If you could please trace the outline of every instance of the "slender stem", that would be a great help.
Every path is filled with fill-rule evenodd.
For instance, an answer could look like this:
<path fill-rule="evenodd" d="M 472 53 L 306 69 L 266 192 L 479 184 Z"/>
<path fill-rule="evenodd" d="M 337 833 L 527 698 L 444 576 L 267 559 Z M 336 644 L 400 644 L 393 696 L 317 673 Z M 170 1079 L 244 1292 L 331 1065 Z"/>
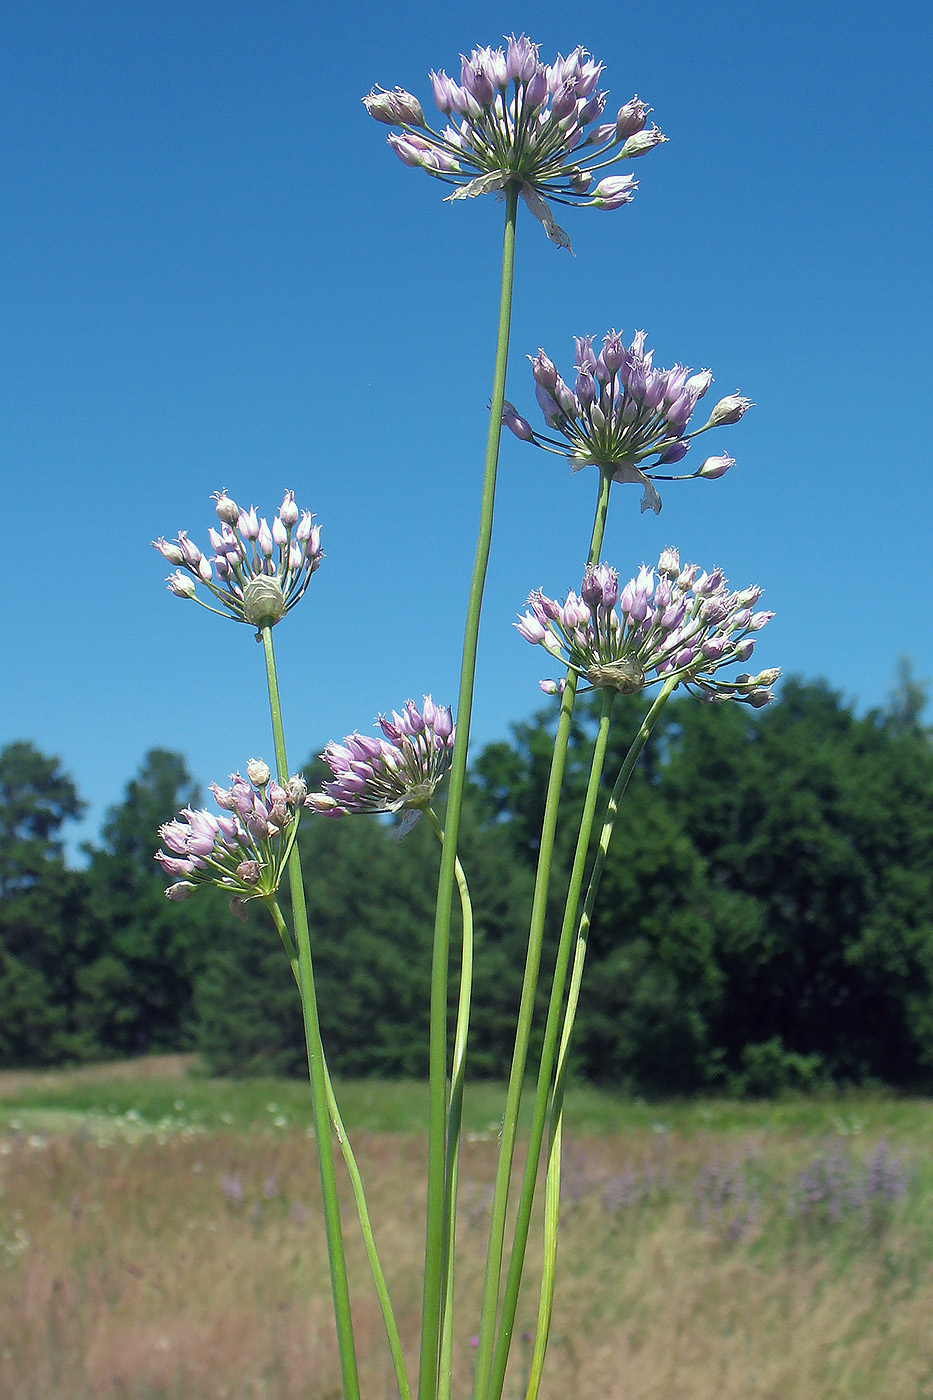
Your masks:
<path fill-rule="evenodd" d="M 557 1243 L 557 1214 L 549 1219 L 547 1202 L 552 1196 L 559 1203 L 563 1109 L 568 1053 L 580 993 L 590 922 L 619 807 L 638 758 L 678 680 L 671 677 L 662 688 L 639 729 L 623 763 L 609 799 L 598 842 L 597 851 L 577 929 L 576 942 L 567 1003 L 565 1010 L 549 1117 L 549 1141 L 545 1217 L 545 1267 L 543 1272 L 532 1370 L 526 1400 L 535 1400 L 540 1379 L 549 1330 L 554 1291 L 554 1259 Z"/>
<path fill-rule="evenodd" d="M 330 1119 L 339 1142 L 353 1190 L 365 1246 L 382 1312 L 394 1365 L 400 1400 L 412 1400 L 400 1337 L 392 1308 L 385 1277 L 379 1259 L 360 1172 L 340 1114 L 325 1058 L 324 1067 Z M 287 953 L 296 983 L 300 987 L 297 949 L 288 926 L 274 897 L 270 897 L 267 903 Z"/>
<path fill-rule="evenodd" d="M 320 1174 L 335 1320 L 345 1400 L 359 1400 L 359 1387 L 346 1266 L 342 1236 L 326 1085 L 326 1073 L 317 1008 L 311 952 L 310 937 L 299 850 L 296 842 L 287 860 L 298 968 L 298 982 L 303 1014 L 316 1142 Z M 271 630 L 270 626 L 262 626 L 261 633 L 264 649 L 278 780 L 284 785 L 288 780 L 288 768 Z"/>
<path fill-rule="evenodd" d="M 514 182 L 507 186 L 498 332 L 477 545 L 467 607 L 455 740 L 446 813 L 446 834 L 439 874 L 432 962 L 430 1029 L 430 1101 L 424 1283 L 418 1400 L 431 1400 L 436 1395 L 443 1261 L 446 1132 L 447 1128 L 446 1076 L 446 1014 L 449 939 L 460 816 L 464 794 L 481 607 L 492 534 L 498 455 L 508 353 L 518 190 Z"/>
<path fill-rule="evenodd" d="M 616 692 L 607 689 L 602 696 L 602 707 L 574 855 L 554 969 L 538 1073 L 532 1121 L 515 1224 L 507 1279 L 494 1355 L 489 1394 L 490 1400 L 498 1400 L 504 1380 L 520 1286 L 540 1156 L 561 1022 L 566 977 L 573 945 L 580 899 L 610 729 L 611 713 Z"/>
<path fill-rule="evenodd" d="M 325 1060 L 324 1073 L 330 1119 L 338 1139 L 351 1183 L 358 1213 L 361 1231 L 382 1313 L 396 1377 L 400 1400 L 411 1400 L 411 1389 L 407 1373 L 401 1340 L 391 1303 L 386 1280 L 379 1259 L 360 1172 L 340 1114 L 327 1065 Z"/>
<path fill-rule="evenodd" d="M 473 964 L 473 918 L 471 901 L 465 876 L 459 858 L 456 863 L 456 874 L 462 913 L 462 942 L 460 983 L 453 1049 L 446 1150 L 443 1292 L 441 1315 L 440 1358 L 437 1400 L 449 1400 L 452 1380 L 453 1314 L 453 1297 L 458 1173 L 466 1052 L 471 1004 Z M 427 815 L 440 842 L 444 843 L 444 834 L 434 810 L 428 809 Z"/>
<path fill-rule="evenodd" d="M 475 1400 L 485 1400 L 491 1370 L 509 1188 L 518 1118 L 540 963 L 558 810 L 576 689 L 576 675 L 568 671 L 561 704 L 548 782 L 536 872 L 528 943 L 491 1211 L 473 1395 Z M 598 563 L 608 508 L 611 479 L 610 471 L 600 470 L 598 501 L 587 562 Z"/>
<path fill-rule="evenodd" d="M 562 1138 L 562 1116 L 558 1116 L 549 1144 L 545 1196 L 544 1254 L 538 1312 L 533 1353 L 525 1400 L 536 1400 L 540 1384 L 549 1334 L 556 1278 L 560 1190 L 560 1169 Z"/>

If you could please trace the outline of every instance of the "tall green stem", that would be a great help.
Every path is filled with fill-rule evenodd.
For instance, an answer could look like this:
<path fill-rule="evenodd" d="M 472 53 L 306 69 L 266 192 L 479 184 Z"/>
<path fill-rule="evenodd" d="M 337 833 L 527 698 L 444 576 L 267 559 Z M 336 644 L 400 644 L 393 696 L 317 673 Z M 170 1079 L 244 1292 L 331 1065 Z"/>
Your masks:
<path fill-rule="evenodd" d="M 513 1231 L 511 1255 L 494 1356 L 489 1392 L 490 1400 L 498 1400 L 502 1390 L 517 1305 L 547 1111 L 561 1022 L 566 976 L 572 950 L 583 881 L 610 730 L 611 712 L 616 693 L 607 689 L 602 696 L 602 708 L 572 866 L 554 969 L 538 1073 L 532 1121 L 517 1214 Z"/>
<path fill-rule="evenodd" d="M 395 1371 L 400 1400 L 411 1400 L 411 1392 L 406 1370 L 401 1342 L 384 1274 L 378 1256 L 360 1171 L 342 1120 L 325 1058 L 324 1069 L 330 1119 L 344 1158 L 356 1202 L 361 1230 L 383 1316 Z M 300 991 L 300 979 L 297 951 L 294 940 L 275 897 L 271 897 L 267 902 L 273 919 L 287 953 L 295 981 Z"/>
<path fill-rule="evenodd" d="M 465 874 L 458 858 L 456 865 L 456 875 L 461 905 L 462 939 L 460 982 L 453 1048 L 446 1148 L 443 1289 L 440 1335 L 440 1357 L 437 1400 L 449 1400 L 452 1378 L 453 1322 L 453 1302 L 458 1168 L 466 1058 L 472 991 L 473 961 L 473 921 L 472 906 Z M 434 811 L 428 808 L 427 815 L 440 842 L 444 843 L 444 833 Z"/>
<path fill-rule="evenodd" d="M 563 693 L 549 775 L 535 881 L 528 943 L 491 1211 L 473 1395 L 475 1400 L 485 1400 L 491 1372 L 509 1187 L 525 1067 L 539 973 L 558 810 L 576 690 L 576 675 L 569 671 Z M 601 469 L 597 504 L 588 561 L 596 564 L 601 550 L 610 495 L 611 471 Z"/>
<path fill-rule="evenodd" d="M 299 850 L 296 842 L 289 857 L 288 869 L 299 980 L 309 1072 L 336 1328 L 345 1400 L 359 1400 L 359 1385 L 330 1126 L 324 1057 L 317 1010 L 308 921 Z M 264 649 L 278 780 L 284 786 L 289 776 L 272 638 L 271 626 L 260 628 Z"/>
<path fill-rule="evenodd" d="M 445 1165 L 447 1121 L 446 1079 L 447 1063 L 447 988 L 450 928 L 460 818 L 465 784 L 481 607 L 492 534 L 497 466 L 509 341 L 518 187 L 512 182 L 505 188 L 506 206 L 498 332 L 477 545 L 467 607 L 456 732 L 445 821 L 446 835 L 440 864 L 432 960 L 430 1028 L 430 1100 L 424 1284 L 418 1400 L 434 1400 L 438 1377 L 440 1313 L 443 1288 Z"/>
<path fill-rule="evenodd" d="M 638 758 L 678 680 L 672 678 L 665 683 L 639 729 L 623 763 L 609 799 L 599 838 L 597 851 L 577 929 L 569 992 L 564 1016 L 550 1111 L 545 1221 L 545 1253 L 534 1351 L 526 1400 L 535 1400 L 540 1383 L 553 1303 L 557 1238 L 563 1103 L 568 1053 L 580 993 L 590 922 L 619 807 Z"/>

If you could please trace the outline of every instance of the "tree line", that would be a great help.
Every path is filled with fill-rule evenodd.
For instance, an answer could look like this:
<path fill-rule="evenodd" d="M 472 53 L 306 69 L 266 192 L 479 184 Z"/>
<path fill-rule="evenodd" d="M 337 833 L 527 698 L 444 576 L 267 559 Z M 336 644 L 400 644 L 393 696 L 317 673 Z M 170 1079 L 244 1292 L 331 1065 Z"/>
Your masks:
<path fill-rule="evenodd" d="M 921 719 L 924 693 L 906 670 L 887 708 L 861 716 L 824 682 L 786 681 L 779 702 L 761 713 L 734 705 L 704 706 L 687 697 L 670 702 L 632 780 L 603 876 L 577 1024 L 573 1073 L 642 1093 L 717 1091 L 767 1094 L 789 1087 L 876 1083 L 918 1088 L 933 1081 L 933 742 Z M 181 755 L 153 749 L 107 818 L 82 870 L 63 860 L 62 826 L 84 810 L 79 794 L 59 761 L 20 741 L 0 749 L 0 1066 L 33 1066 L 195 1048 L 216 1073 L 303 1073 L 303 1041 L 297 1000 L 276 931 L 260 907 L 243 924 L 230 913 L 220 893 L 205 888 L 180 906 L 163 899 L 164 879 L 152 859 L 160 823 L 202 799 Z M 300 832 L 325 1044 L 334 1073 L 423 1077 L 427 1058 L 429 968 L 438 848 L 426 821 L 397 842 L 391 825 L 366 816 L 334 820 L 308 814 Z M 554 718 L 548 708 L 479 752 L 472 766 L 460 847 L 475 908 L 476 965 L 470 1053 L 474 1076 L 504 1077 L 511 1048 Z M 581 701 L 576 714 L 565 779 L 566 813 L 558 840 L 549 945 L 553 953 L 595 728 L 594 711 Z M 646 707 L 637 696 L 621 701 L 605 778 L 608 791 Z M 304 769 L 312 785 L 323 776 L 314 759 Z"/>

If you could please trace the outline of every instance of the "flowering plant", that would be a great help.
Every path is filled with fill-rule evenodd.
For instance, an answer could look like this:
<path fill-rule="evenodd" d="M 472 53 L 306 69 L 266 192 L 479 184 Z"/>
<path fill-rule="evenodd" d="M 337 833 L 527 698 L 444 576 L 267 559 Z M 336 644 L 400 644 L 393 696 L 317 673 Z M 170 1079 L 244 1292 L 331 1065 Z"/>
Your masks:
<path fill-rule="evenodd" d="M 748 661 L 754 648 L 754 637 L 773 615 L 768 612 L 751 612 L 761 593 L 757 587 L 730 593 L 721 569 L 701 573 L 694 563 L 681 570 L 677 550 L 664 550 L 658 565 L 659 579 L 644 565 L 620 592 L 618 571 L 604 564 L 587 566 L 579 596 L 570 590 L 561 605 L 536 589 L 528 598 L 529 609 L 515 625 L 527 642 L 538 644 L 594 688 L 632 694 L 670 677 L 709 701 L 744 700 L 758 708 L 773 698 L 768 687 L 776 677 L 770 670 L 754 677 L 742 674 L 731 681 L 715 680 L 715 672 L 731 663 Z M 545 693 L 559 693 L 565 682 L 542 681 Z"/>
<path fill-rule="evenodd" d="M 694 374 L 681 364 L 665 371 L 652 368 L 653 351 L 645 352 L 645 332 L 639 331 L 628 348 L 616 331 L 608 332 L 597 357 L 591 336 L 575 337 L 576 380 L 571 390 L 543 350 L 531 357 L 536 397 L 548 427 L 558 432 L 565 441 L 537 433 L 507 400 L 503 407 L 503 423 L 518 438 L 570 459 L 574 472 L 592 464 L 610 469 L 613 482 L 637 482 L 644 486 L 641 509 L 660 513 L 661 500 L 647 474 L 651 471 L 657 480 L 687 479 L 656 472 L 657 467 L 680 462 L 689 450 L 692 439 L 712 428 L 737 422 L 752 403 L 736 393 L 718 401 L 703 426 L 686 433 L 694 409 L 713 381 L 709 369 Z M 731 457 L 709 457 L 690 476 L 712 478 L 720 477 L 735 463 Z"/>
<path fill-rule="evenodd" d="M 187 809 L 162 827 L 157 861 L 174 880 L 165 893 L 179 901 L 207 882 L 226 890 L 241 917 L 256 900 L 269 911 L 283 943 L 301 1000 L 344 1398 L 359 1400 L 356 1345 L 335 1172 L 335 1141 L 345 1161 L 385 1328 L 400 1400 L 415 1394 L 379 1255 L 361 1174 L 341 1119 L 322 1043 L 298 829 L 304 819 L 379 813 L 399 817 L 398 835 L 424 815 L 441 842 L 430 985 L 429 1128 L 417 1400 L 450 1400 L 455 1320 L 456 1230 L 461 1113 L 468 1054 L 474 948 L 470 889 L 458 853 L 483 594 L 491 541 L 501 428 L 580 467 L 596 466 L 597 496 L 583 583 L 560 602 L 535 589 L 516 625 L 524 640 L 542 647 L 565 674 L 541 685 L 559 699 L 492 1199 L 476 1348 L 473 1400 L 501 1400 L 546 1134 L 543 1271 L 526 1400 L 539 1394 L 554 1298 L 565 1074 L 586 957 L 587 936 L 604 863 L 631 773 L 670 695 L 680 685 L 707 701 L 768 704 L 777 670 L 722 678 L 723 667 L 747 662 L 771 613 L 756 610 L 760 588 L 731 591 L 720 569 L 702 572 L 669 548 L 620 588 L 618 570 L 600 562 L 612 484 L 636 482 L 643 488 L 642 509 L 661 509 L 653 480 L 681 480 L 660 470 L 683 459 L 697 435 L 741 419 L 751 402 L 737 394 L 721 398 L 701 427 L 686 431 L 713 378 L 709 370 L 655 369 L 642 331 L 627 345 L 611 330 L 597 353 L 590 336 L 577 337 L 572 389 L 542 349 L 531 358 L 537 398 L 548 432 L 539 434 L 505 398 L 517 210 L 521 198 L 556 243 L 570 246 L 548 204 L 618 208 L 633 197 L 631 176 L 597 174 L 664 141 L 637 97 L 603 123 L 602 66 L 580 48 L 548 65 L 523 35 L 502 49 L 478 48 L 462 61 L 459 84 L 442 71 L 430 74 L 436 106 L 449 123 L 442 132 L 429 129 L 418 99 L 401 89 L 372 91 L 364 101 L 372 117 L 400 129 L 387 139 L 402 160 L 453 186 L 452 199 L 496 191 L 506 202 L 500 309 L 476 551 L 466 614 L 457 712 L 426 697 L 378 719 L 378 733 L 328 743 L 321 756 L 331 775 L 315 793 L 288 768 L 272 630 L 301 601 L 322 559 L 319 528 L 288 491 L 271 525 L 219 491 L 208 556 L 184 533 L 153 543 L 173 568 L 169 592 L 254 628 L 263 645 L 276 771 L 256 759 L 213 793 L 220 814 Z M 573 858 L 557 944 L 549 950 L 550 988 L 539 987 L 560 797 L 576 693 L 580 683 L 599 693 L 600 712 L 583 807 L 571 839 Z M 604 801 L 603 781 L 616 696 L 657 690 Z M 510 1206 L 518 1119 L 537 1006 L 548 1005 L 537 1043 L 537 1066 L 528 1147 L 514 1211 Z M 734 463 L 725 455 L 706 458 L 690 477 L 720 478 Z M 461 954 L 453 965 L 450 942 L 454 891 L 461 911 Z M 447 1035 L 453 975 L 457 981 L 454 1035 Z M 448 776 L 447 801 L 441 820 L 432 804 Z M 291 910 L 280 908 L 279 889 L 287 878 Z"/>
<path fill-rule="evenodd" d="M 580 47 L 549 65 L 541 62 L 538 47 L 524 36 L 511 36 L 504 49 L 477 48 L 461 60 L 461 82 L 456 84 L 443 70 L 429 74 L 436 107 L 449 123 L 441 133 L 428 127 L 419 99 L 399 87 L 391 92 L 376 88 L 362 101 L 375 120 L 401 127 L 401 134 L 393 133 L 386 139 L 402 161 L 456 187 L 448 199 L 462 199 L 514 187 L 553 242 L 570 249 L 569 236 L 555 223 L 548 201 L 614 210 L 631 201 L 638 184 L 631 175 L 608 175 L 593 184 L 596 172 L 644 154 L 667 139 L 655 125 L 645 129 L 650 109 L 635 96 L 608 122 L 601 122 L 608 95 L 596 87 L 604 67 Z"/>

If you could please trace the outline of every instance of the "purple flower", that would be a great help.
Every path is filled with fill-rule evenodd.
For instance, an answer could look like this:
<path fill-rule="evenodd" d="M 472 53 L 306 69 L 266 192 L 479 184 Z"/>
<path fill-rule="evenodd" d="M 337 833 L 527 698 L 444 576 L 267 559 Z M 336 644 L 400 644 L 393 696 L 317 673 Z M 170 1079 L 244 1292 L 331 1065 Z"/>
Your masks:
<path fill-rule="evenodd" d="M 353 733 L 341 744 L 329 743 L 321 755 L 333 774 L 333 781 L 325 782 L 321 792 L 308 795 L 305 805 L 322 814 L 336 816 L 359 812 L 419 813 L 429 807 L 435 791 L 450 766 L 455 730 L 451 709 L 436 705 L 430 696 L 425 696 L 420 711 L 410 699 L 401 713 L 393 711 L 390 719 L 382 715 L 377 722 L 382 735 L 374 737 Z"/>
<path fill-rule="evenodd" d="M 281 506 L 270 527 L 265 518 L 258 518 L 255 507 L 242 512 L 224 491 L 215 494 L 216 512 L 222 528 L 208 530 L 212 553 L 209 557 L 188 539 L 187 532 L 180 531 L 174 543 L 161 538 L 151 543 L 170 564 L 179 566 L 167 581 L 170 592 L 179 597 L 192 599 L 220 615 L 258 628 L 274 625 L 300 600 L 323 558 L 319 528 L 310 512 L 298 510 L 291 490 L 286 492 Z M 198 595 L 197 583 L 203 585 L 224 610 L 212 607 Z"/>
<path fill-rule="evenodd" d="M 285 789 L 272 779 L 268 766 L 261 760 L 251 759 L 247 768 L 248 780 L 238 773 L 231 775 L 231 789 L 210 785 L 220 814 L 185 807 L 178 817 L 158 828 L 164 847 L 154 857 L 166 874 L 186 877 L 164 891 L 170 900 L 179 901 L 188 897 L 198 884 L 215 884 L 233 896 L 231 908 L 242 917 L 247 899 L 271 897 L 276 891 L 297 833 L 300 811 L 306 795 L 306 786 L 300 777 L 291 778 Z"/>
<path fill-rule="evenodd" d="M 648 474 L 660 480 L 680 480 L 695 477 L 717 478 L 735 464 L 730 456 L 708 457 L 696 471 L 677 476 L 657 472 L 658 467 L 675 464 L 686 455 L 692 439 L 716 426 L 736 422 L 752 404 L 736 394 L 719 401 L 705 424 L 691 432 L 686 431 L 695 408 L 713 381 L 708 368 L 694 374 L 682 364 L 666 370 L 653 367 L 653 351 L 645 351 L 645 332 L 639 331 L 627 348 L 615 330 L 606 333 L 599 356 L 594 353 L 591 336 L 575 337 L 576 378 L 572 390 L 543 350 L 530 357 L 537 399 L 548 427 L 561 437 L 536 434 L 511 403 L 504 405 L 502 424 L 522 440 L 570 459 L 574 472 L 592 464 L 611 471 L 613 481 L 639 483 L 643 489 L 641 510 L 661 511 L 661 500 Z"/>
<path fill-rule="evenodd" d="M 398 87 L 392 92 L 376 88 L 362 101 L 375 120 L 402 128 L 386 139 L 406 165 L 417 165 L 455 187 L 450 199 L 466 198 L 515 186 L 552 241 L 569 249 L 569 238 L 554 220 L 548 203 L 581 204 L 612 210 L 631 200 L 636 184 L 630 176 L 604 177 L 591 193 L 594 172 L 640 155 L 666 139 L 656 126 L 645 131 L 648 108 L 636 97 L 620 109 L 614 121 L 602 122 L 607 95 L 597 87 L 603 68 L 581 48 L 547 66 L 540 61 L 538 47 L 525 36 L 508 38 L 505 49 L 477 48 L 461 60 L 459 84 L 442 71 L 429 74 L 435 105 L 449 123 L 442 132 L 428 128 L 418 99 Z"/>
<path fill-rule="evenodd" d="M 772 699 L 771 689 L 780 672 L 774 669 L 721 681 L 715 675 L 722 667 L 749 659 L 754 647 L 754 636 L 773 616 L 768 612 L 752 612 L 761 592 L 757 585 L 738 592 L 730 591 L 721 570 L 701 574 L 695 564 L 681 568 L 677 550 L 663 550 L 656 571 L 644 566 L 620 591 L 617 571 L 604 564 L 587 566 L 579 596 L 571 590 L 561 603 L 537 591 L 528 596 L 528 610 L 514 626 L 526 640 L 541 647 L 596 688 L 612 689 L 629 695 L 673 677 L 706 701 L 740 700 L 759 708 Z M 557 682 L 541 682 L 546 693 L 558 693 Z"/>

